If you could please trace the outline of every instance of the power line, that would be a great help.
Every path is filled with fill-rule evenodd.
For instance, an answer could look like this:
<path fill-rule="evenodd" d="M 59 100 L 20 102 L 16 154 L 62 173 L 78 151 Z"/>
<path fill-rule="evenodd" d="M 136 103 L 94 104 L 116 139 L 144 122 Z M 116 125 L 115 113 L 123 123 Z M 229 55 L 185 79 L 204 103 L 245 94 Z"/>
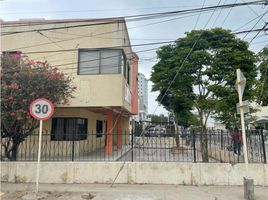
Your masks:
<path fill-rule="evenodd" d="M 177 8 L 181 8 L 185 7 L 185 8 L 189 7 L 189 8 L 201 6 L 202 5 L 193 5 L 185 6 L 179 5 L 181 6 L 174 6 L 152 7 L 139 8 L 135 8 L 129 9 L 131 8 L 121 9 L 107 9 L 89 10 L 66 10 L 48 11 L 38 11 L 20 12 L 12 12 L 12 11 L 4 13 L 0 13 L 3 15 L 23 14 L 34 13 L 66 13 L 83 12 L 103 12 L 112 11 L 119 10 L 117 11 L 134 10 L 146 10 L 163 9 Z M 210 6 L 212 6 L 211 4 Z"/>
<path fill-rule="evenodd" d="M 221 25 L 222 28 L 224 24 L 229 16 L 233 9 L 234 8 L 230 8 L 230 9 L 226 16 Z M 235 0 L 234 3 L 234 5 L 237 1 L 238 0 Z"/>
<path fill-rule="evenodd" d="M 110 46 L 105 47 L 101 47 L 98 49 L 116 49 L 126 47 L 132 47 L 147 46 L 163 44 L 167 44 L 170 43 L 175 42 L 175 40 L 172 40 L 168 41 L 157 42 L 149 43 L 145 43 L 129 45 Z M 30 54 L 34 54 L 49 53 L 62 52 L 77 51 L 77 48 L 73 49 L 70 49 L 56 50 L 37 51 L 25 52 L 22 53 L 28 55 Z"/>
<path fill-rule="evenodd" d="M 198 15 L 198 17 L 194 26 L 193 30 L 195 30 L 199 21 L 202 11 L 200 11 Z M 203 0 L 202 8 L 203 8 L 206 2 L 206 0 Z"/>
<path fill-rule="evenodd" d="M 109 22 L 94 23 L 86 24 L 82 24 L 70 26 L 55 27 L 51 28 L 36 29 L 21 31 L 5 32 L 1 32 L 2 37 L 3 36 L 6 36 L 16 34 L 22 33 L 37 32 L 44 31 L 55 30 L 69 28 L 87 27 L 93 26 L 106 25 L 110 24 L 119 23 L 117 22 L 122 20 L 118 19 L 116 20 L 110 20 L 112 21 L 106 20 Z M 3 28 L 5 28 L 4 25 Z"/>
<path fill-rule="evenodd" d="M 221 9 L 216 18 L 213 24 L 212 23 L 212 27 L 214 27 L 220 15 L 221 15 L 222 9 Z M 226 2 L 226 0 L 223 2 L 223 6 Z M 221 0 L 220 1 L 219 5 L 221 2 Z"/>
<path fill-rule="evenodd" d="M 54 55 L 50 55 L 46 56 L 48 55 L 44 56 L 47 57 L 45 58 L 55 56 L 64 52 L 59 52 L 61 53 L 52 54 Z M 168 40 L 177 41 L 174 39 L 157 39 L 159 40 L 163 40 L 164 41 Z M 266 37 L 265 36 L 267 35 L 262 35 L 257 37 L 256 38 Z M 108 38 L 110 39 L 120 39 L 120 40 L 124 38 Z M 34 58 L 36 59 L 39 60 L 37 59 L 41 59 L 44 57 L 40 57 L 38 58 Z M 99 37 L 99 38 L 108 39 L 104 37 L 103 37 Z M 77 48 L 76 48 L 73 50 L 77 50 Z M 252 38 L 248 38 L 248 39 L 252 39 L 253 37 Z M 142 40 L 141 38 L 140 40 Z M 66 58 L 65 60 L 67 60 Z"/>
<path fill-rule="evenodd" d="M 67 65 L 73 64 L 77 64 L 75 63 L 65 63 L 67 64 L 61 64 L 66 66 Z M 152 50 L 157 49 L 159 48 L 155 48 Z M 63 50 L 66 51 L 70 51 L 68 50 Z M 168 42 L 172 42 L 174 41 L 170 41 Z M 29 52 L 28 52 L 29 54 L 31 53 Z M 214 9 L 214 11 L 213 14 L 215 11 Z M 85 61 L 88 62 L 90 61 Z M 143 43 L 142 45 L 144 45 Z M 121 45 L 120 47 L 122 47 Z M 75 50 L 77 50 L 76 48 Z M 93 61 L 92 59 L 91 61 Z M 251 31 L 252 31 L 252 30 L 251 29 Z M 148 45 L 149 45 L 149 44 L 148 43 Z M 47 52 L 47 51 L 46 50 L 46 52 Z M 58 51 L 57 50 L 57 52 L 58 52 Z M 40 53 L 40 52 L 39 51 L 39 53 Z"/>
<path fill-rule="evenodd" d="M 257 22 L 255 23 L 251 29 L 251 31 L 247 32 L 247 33 L 243 38 L 244 40 L 246 36 L 251 32 L 252 32 L 255 27 L 262 19 L 268 12 L 268 10 L 262 14 L 259 18 Z"/>
<path fill-rule="evenodd" d="M 56 65 L 58 66 L 66 66 L 82 63 L 94 62 L 95 61 L 100 59 L 98 58 L 96 59 L 92 59 L 84 61 L 72 62 L 60 64 Z M 155 50 L 159 48 L 159 47 L 156 48 L 148 49 L 135 52 L 138 53 L 145 52 Z M 103 59 L 118 58 L 118 56 L 110 56 L 102 58 Z M 73 67 L 69 68 L 64 68 L 64 70 L 78 69 L 76 68 L 78 67 Z M 73 51 L 78 49 L 70 49 L 68 50 L 61 50 L 64 52 L 71 50 Z M 96 70 L 94 68 L 94 66 L 92 67 L 92 66 L 87 68 L 92 68 L 92 70 Z M 32 53 L 42 53 L 40 52 L 32 52 Z M 175 41 L 169 41 L 169 43 L 173 42 Z M 131 54 L 133 53 L 129 53 L 125 55 Z M 59 52 L 57 51 L 51 51 L 54 52 Z M 30 54 L 31 54 L 31 52 L 29 52 L 27 53 Z M 48 53 L 46 52 L 41 52 L 44 53 Z M 131 61 L 131 59 L 126 59 L 129 60 Z M 16 71 L 12 71 L 10 72 L 14 72 Z M 111 65 L 108 66 L 112 67 Z M 142 45 L 144 44 L 139 44 Z M 100 66 L 95 66 L 98 67 Z M 159 44 L 158 42 L 157 44 Z M 55 65 L 54 66 L 55 68 Z"/>
<path fill-rule="evenodd" d="M 54 42 L 56 41 L 54 41 L 50 38 L 44 34 L 38 31 L 39 34 L 48 39 L 51 43 L 56 44 L 54 45 L 64 50 L 64 48 L 60 45 L 56 43 Z"/>
<path fill-rule="evenodd" d="M 121 31 L 124 31 L 124 29 L 120 29 L 112 31 L 107 31 L 102 33 L 94 34 L 90 33 L 90 34 L 77 37 L 73 38 L 64 39 L 59 41 L 55 41 L 54 43 L 57 43 L 69 41 L 73 40 L 80 39 L 88 37 L 96 37 L 96 36 L 109 34 Z M 190 15 L 181 17 L 175 18 L 173 18 L 171 19 L 158 22 L 151 23 L 139 26 L 136 26 L 128 28 L 128 30 L 130 29 L 139 28 L 145 26 L 154 25 L 152 24 L 157 24 L 173 20 L 181 19 L 184 18 L 193 16 L 195 15 Z M 23 49 L 35 47 L 51 44 L 52 43 L 42 43 L 35 45 L 31 45 L 17 48 L 15 49 L 10 49 L 6 51 L 9 51 L 20 49 Z M 64 34 L 72 34 L 70 33 L 61 33 Z M 59 33 L 61 32 L 56 32 Z"/>
<path fill-rule="evenodd" d="M 175 42 L 177 40 L 170 40 L 168 41 L 155 42 L 149 43 L 145 43 L 129 45 L 125 45 L 113 46 L 100 47 L 100 49 L 113 49 L 127 47 L 131 47 L 148 46 L 153 45 L 166 44 Z M 75 49 L 66 49 L 58 50 L 54 50 L 36 51 L 24 52 L 22 53 L 28 55 L 31 54 L 36 54 L 49 53 L 64 52 L 77 51 L 77 48 L 73 48 Z M 234 34 L 242 34 L 252 32 L 266 31 L 268 28 L 259 28 L 257 29 L 245 30 L 237 32 L 232 33 Z M 6 52 L 10 51 L 12 50 L 8 50 Z M 41 35 L 45 36 L 44 34 Z M 20 49 L 22 48 L 17 48 Z M 16 49 L 11 49 L 14 50 Z M 52 43 L 54 43 L 53 41 Z"/>
<path fill-rule="evenodd" d="M 85 36 L 80 36 L 80 37 L 64 39 L 59 41 L 55 41 L 54 43 L 64 42 L 73 40 L 87 37 L 93 37 L 101 35 L 103 35 L 116 32 L 125 30 L 123 29 L 119 30 L 111 31 L 95 34 L 93 36 L 91 32 L 89 35 Z M 50 43 L 42 43 L 35 45 L 31 45 L 23 47 L 21 47 L 14 49 L 10 49 L 6 51 L 10 51 L 20 49 L 24 49 L 34 47 L 41 46 L 49 44 L 52 44 Z M 178 18 L 173 18 L 175 19 L 163 20 L 165 21 L 156 22 L 144 25 L 145 26 L 146 26 L 159 23 L 165 22 L 177 19 L 180 19 Z M 127 29 L 132 29 L 137 28 L 142 26 L 135 26 L 137 27 L 131 27 Z M 189 16 L 183 16 L 185 17 L 180 17 L 182 18 L 187 17 Z M 61 33 L 64 34 L 68 34 L 66 33 Z"/>
<path fill-rule="evenodd" d="M 174 40 L 174 41 L 177 39 L 171 38 L 131 38 L 131 40 L 142 40 L 147 41 L 148 39 L 148 41 L 152 40 L 159 41 L 167 41 Z M 98 38 L 110 40 L 112 39 L 119 40 L 125 39 L 122 37 L 96 37 L 94 38 Z M 56 33 L 69 35 L 80 36 L 87 36 L 85 35 L 81 35 L 69 33 L 58 32 L 56 31 L 52 31 L 50 32 Z M 62 39 L 59 37 L 54 37 L 50 36 L 50 37 L 58 39 Z M 240 32 L 234 32 L 232 33 L 239 34 L 240 34 Z M 244 30 L 246 32 L 250 30 Z M 240 29 L 238 28 L 237 28 L 236 31 Z M 242 29 L 242 26 L 241 27 Z"/>
<path fill-rule="evenodd" d="M 252 8 L 250 7 L 252 6 L 247 5 L 248 8 L 257 16 L 258 16 L 258 13 Z M 262 18 L 261 20 L 265 23 L 266 23 Z M 241 1 L 245 3 L 245 1 L 243 0 Z M 266 1 L 266 3 L 267 3 L 267 2 Z"/>
<path fill-rule="evenodd" d="M 92 62 L 100 59 L 98 58 L 99 59 L 94 59 L 83 61 L 74 62 L 66 63 L 55 65 L 50 65 L 53 67 L 59 66 L 63 67 L 61 66 L 66 66 L 75 64 L 84 63 Z M 155 50 L 159 48 L 159 47 L 155 48 L 147 49 L 144 50 L 136 51 L 136 53 L 146 52 Z M 103 59 L 118 58 L 118 56 L 110 56 L 102 58 Z M 13 72 L 12 70 L 7 72 L 11 73 L 18 72 L 19 72 L 18 70 L 14 70 Z M 73 67 L 69 68 L 64 68 L 64 70 L 67 69 L 77 69 L 77 67 Z M 124 54 L 126 55 L 132 55 L 132 52 L 128 53 Z M 130 59 L 128 59 L 126 58 L 126 60 L 130 60 L 131 62 L 132 58 Z M 89 66 L 88 68 L 90 68 Z M 93 67 L 94 69 L 94 66 Z"/>
<path fill-rule="evenodd" d="M 250 40 L 249 44 L 251 44 L 252 41 L 259 35 L 261 31 L 265 31 L 268 30 L 268 28 L 265 27 L 268 25 L 268 22 L 266 22 L 262 29 L 260 29 L 254 37 Z"/>
<path fill-rule="evenodd" d="M 260 1 L 255 1 L 243 3 L 231 4 L 213 6 L 191 9 L 181 10 L 166 12 L 151 13 L 135 15 L 122 16 L 105 19 L 106 20 L 108 20 L 108 22 L 103 22 L 92 24 L 93 23 L 88 24 L 84 24 L 68 26 L 49 28 L 37 29 L 21 31 L 7 32 L 1 32 L 5 34 L 3 35 L 8 35 L 22 33 L 30 32 L 43 31 L 53 30 L 69 28 L 73 28 L 89 26 L 105 25 L 108 24 L 115 23 L 120 19 L 126 19 L 126 21 L 135 21 L 153 19 L 161 17 L 165 17 L 184 13 L 191 13 L 200 11 L 211 10 L 218 8 L 227 8 L 240 6 L 249 5 L 258 5 L 266 3 L 262 0 L 258 0 Z"/>
<path fill-rule="evenodd" d="M 255 17 L 241 26 L 235 29 L 234 31 L 237 31 L 242 28 L 249 24 L 257 19 L 259 19 L 259 16 L 260 18 L 263 14 L 264 13 L 261 14 L 256 17 Z"/>
<path fill-rule="evenodd" d="M 245 30 L 233 33 L 236 34 L 242 34 L 247 33 L 247 35 L 252 32 L 267 31 L 267 28 L 262 28 L 264 27 L 260 28 L 248 30 Z M 244 38 L 242 39 L 245 39 L 245 35 Z"/>

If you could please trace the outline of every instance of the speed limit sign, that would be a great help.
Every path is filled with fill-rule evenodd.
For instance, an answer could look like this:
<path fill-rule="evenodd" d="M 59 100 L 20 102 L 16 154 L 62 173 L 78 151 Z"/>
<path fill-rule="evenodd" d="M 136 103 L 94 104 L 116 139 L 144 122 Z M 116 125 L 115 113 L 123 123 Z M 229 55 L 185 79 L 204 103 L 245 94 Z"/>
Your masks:
<path fill-rule="evenodd" d="M 32 116 L 33 117 L 38 120 L 46 120 L 50 118 L 53 115 L 54 111 L 54 107 L 51 101 L 48 100 L 43 98 L 38 98 L 40 99 L 37 99 L 30 104 L 30 113 Z"/>
<path fill-rule="evenodd" d="M 43 120 L 47 120 L 48 119 L 53 115 L 54 111 L 54 107 L 51 101 L 48 100 L 43 98 L 38 98 L 40 99 L 37 99 L 31 103 L 29 108 L 30 110 L 30 114 L 36 119 L 40 121 L 39 132 L 39 137 L 38 152 L 37 163 L 36 182 L 36 194 L 38 193 L 39 187 L 39 169 L 41 154 L 42 133 L 42 128 Z"/>

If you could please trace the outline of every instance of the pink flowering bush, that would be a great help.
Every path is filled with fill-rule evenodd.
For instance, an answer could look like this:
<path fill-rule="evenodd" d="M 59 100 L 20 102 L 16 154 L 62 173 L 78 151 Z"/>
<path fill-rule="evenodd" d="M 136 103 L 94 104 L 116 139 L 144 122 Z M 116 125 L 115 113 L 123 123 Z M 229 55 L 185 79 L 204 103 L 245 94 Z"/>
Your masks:
<path fill-rule="evenodd" d="M 72 85 L 72 79 L 65 74 L 59 71 L 57 68 L 53 67 L 46 62 L 44 62 L 22 59 L 20 54 L 15 54 L 11 55 L 2 55 L 1 58 L 1 137 L 6 139 L 6 142 L 1 145 L 5 148 L 5 157 L 11 160 L 16 160 L 17 151 L 20 143 L 38 127 L 37 121 L 32 118 L 29 112 L 29 106 L 31 102 L 38 98 L 45 98 L 51 100 L 54 104 L 61 103 L 68 103 L 69 99 L 73 97 L 71 93 L 75 92 L 76 87 Z"/>

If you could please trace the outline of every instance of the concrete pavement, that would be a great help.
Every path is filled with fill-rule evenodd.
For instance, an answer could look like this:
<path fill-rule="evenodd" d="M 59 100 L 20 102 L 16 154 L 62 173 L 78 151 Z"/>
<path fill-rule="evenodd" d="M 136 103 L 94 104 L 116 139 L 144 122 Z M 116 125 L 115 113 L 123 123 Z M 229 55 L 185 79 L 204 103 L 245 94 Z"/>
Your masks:
<path fill-rule="evenodd" d="M 137 185 L 117 184 L 113 186 L 106 184 L 40 184 L 40 191 L 43 200 L 82 200 L 86 199 L 101 200 L 179 200 L 219 200 L 243 200 L 243 187 L 219 186 L 194 186 L 172 185 Z M 1 197 L 2 200 L 26 199 L 27 194 L 31 194 L 35 187 L 35 184 L 22 184 L 2 183 L 1 191 L 5 193 Z M 268 200 L 268 187 L 255 187 L 255 200 Z"/>

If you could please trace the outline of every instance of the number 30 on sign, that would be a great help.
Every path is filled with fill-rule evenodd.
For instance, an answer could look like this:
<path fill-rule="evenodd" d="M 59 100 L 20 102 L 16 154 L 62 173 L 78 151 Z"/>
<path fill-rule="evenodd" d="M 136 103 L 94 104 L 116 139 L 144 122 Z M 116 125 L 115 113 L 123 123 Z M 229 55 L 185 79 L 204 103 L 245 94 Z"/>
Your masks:
<path fill-rule="evenodd" d="M 46 120 L 50 118 L 53 115 L 54 111 L 54 107 L 51 101 L 48 100 L 43 98 L 38 98 L 40 99 L 37 99 L 30 104 L 30 113 L 35 119 L 40 120 Z"/>

